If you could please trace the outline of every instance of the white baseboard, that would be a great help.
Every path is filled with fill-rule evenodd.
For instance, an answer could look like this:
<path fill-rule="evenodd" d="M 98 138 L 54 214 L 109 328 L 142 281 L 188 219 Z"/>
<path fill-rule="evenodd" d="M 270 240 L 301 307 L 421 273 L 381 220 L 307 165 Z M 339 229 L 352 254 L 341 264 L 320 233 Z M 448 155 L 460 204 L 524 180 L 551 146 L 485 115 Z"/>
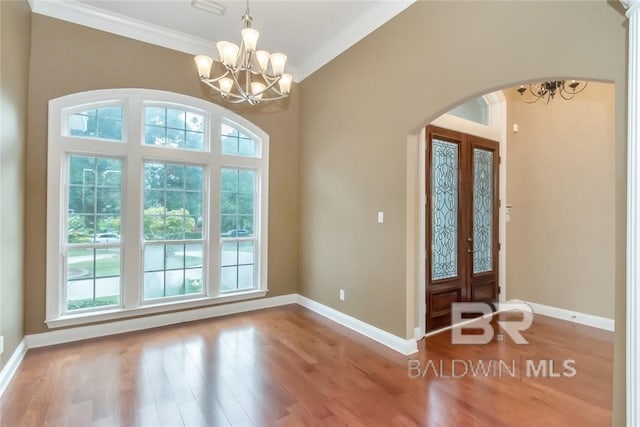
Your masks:
<path fill-rule="evenodd" d="M 615 323 L 613 319 L 593 315 L 565 309 L 545 305 L 516 299 L 508 300 L 508 303 L 521 303 L 528 304 L 533 309 L 534 315 L 538 314 L 593 327 L 609 331 L 614 331 Z"/>
<path fill-rule="evenodd" d="M 0 397 L 1 397 L 20 365 L 23 359 L 26 354 L 28 349 L 26 339 L 23 339 L 20 343 L 7 362 L 3 368 L 0 372 Z"/>
<path fill-rule="evenodd" d="M 213 306 L 190 310 L 144 317 L 91 325 L 27 335 L 26 340 L 28 348 L 35 348 L 124 333 L 198 320 L 257 310 L 296 303 L 297 294 L 288 294 L 280 296 L 271 297 Z"/>
<path fill-rule="evenodd" d="M 422 327 L 418 326 L 414 328 L 414 339 L 417 341 L 423 338 L 424 336 L 425 335 L 421 333 L 421 328 Z"/>
<path fill-rule="evenodd" d="M 298 304 L 354 331 L 378 342 L 392 349 L 405 355 L 413 354 L 418 352 L 416 339 L 404 339 L 369 324 L 339 311 L 298 294 L 297 299 Z"/>
<path fill-rule="evenodd" d="M 67 343 L 153 328 L 204 319 L 252 311 L 296 303 L 350 329 L 405 355 L 417 353 L 417 339 L 404 339 L 343 313 L 317 302 L 297 294 L 289 294 L 280 296 L 239 302 L 184 311 L 123 320 L 27 335 L 20 344 L 0 373 L 0 397 L 20 365 L 28 349 Z"/>

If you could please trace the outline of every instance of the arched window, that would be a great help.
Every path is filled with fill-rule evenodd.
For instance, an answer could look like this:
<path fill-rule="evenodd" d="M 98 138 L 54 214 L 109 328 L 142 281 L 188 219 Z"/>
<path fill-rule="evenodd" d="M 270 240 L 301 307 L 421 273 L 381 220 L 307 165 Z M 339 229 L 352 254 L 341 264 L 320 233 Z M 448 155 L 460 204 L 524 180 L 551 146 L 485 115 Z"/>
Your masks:
<path fill-rule="evenodd" d="M 80 93 L 52 100 L 49 104 L 47 247 L 47 324 L 51 327 L 171 310 L 265 295 L 267 287 L 268 135 L 241 117 L 221 107 L 196 98 L 167 92 L 137 89 L 116 89 Z"/>

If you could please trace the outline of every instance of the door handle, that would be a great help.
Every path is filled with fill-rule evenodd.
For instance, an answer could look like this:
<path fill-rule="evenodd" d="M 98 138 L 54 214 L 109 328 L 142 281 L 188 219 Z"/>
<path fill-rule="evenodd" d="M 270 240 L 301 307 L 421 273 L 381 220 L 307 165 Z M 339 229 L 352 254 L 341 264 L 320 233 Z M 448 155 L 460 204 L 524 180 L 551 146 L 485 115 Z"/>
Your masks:
<path fill-rule="evenodd" d="M 475 251 L 471 249 L 467 249 L 468 254 L 469 253 L 473 253 Z"/>

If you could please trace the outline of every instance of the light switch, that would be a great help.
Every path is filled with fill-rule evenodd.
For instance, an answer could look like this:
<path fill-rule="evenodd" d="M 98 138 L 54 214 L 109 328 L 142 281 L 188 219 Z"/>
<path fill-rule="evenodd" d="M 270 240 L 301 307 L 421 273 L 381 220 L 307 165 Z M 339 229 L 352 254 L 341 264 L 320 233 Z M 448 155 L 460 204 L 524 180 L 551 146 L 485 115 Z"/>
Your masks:
<path fill-rule="evenodd" d="M 378 219 L 378 223 L 382 224 L 384 221 L 384 213 L 383 211 L 379 211 L 377 215 Z"/>

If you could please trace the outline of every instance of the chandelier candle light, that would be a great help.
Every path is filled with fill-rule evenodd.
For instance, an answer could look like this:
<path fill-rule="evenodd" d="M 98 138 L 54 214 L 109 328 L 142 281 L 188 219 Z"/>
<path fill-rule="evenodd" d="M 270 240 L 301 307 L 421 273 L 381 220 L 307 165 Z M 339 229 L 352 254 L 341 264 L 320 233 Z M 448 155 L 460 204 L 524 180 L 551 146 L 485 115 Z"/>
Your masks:
<path fill-rule="evenodd" d="M 550 100 L 554 99 L 555 95 L 559 94 L 562 99 L 570 100 L 577 94 L 583 91 L 587 85 L 587 81 L 582 82 L 574 80 L 569 81 L 562 80 L 558 81 L 552 81 L 533 83 L 529 84 L 527 89 L 523 84 L 517 90 L 521 96 L 523 101 L 527 103 L 535 103 L 542 99 L 545 100 L 545 104 L 548 104 Z M 527 96 L 524 95 L 528 88 Z"/>
<path fill-rule="evenodd" d="M 220 93 L 222 98 L 232 103 L 238 103 L 247 102 L 251 105 L 256 105 L 263 101 L 271 101 L 284 98 L 289 95 L 293 76 L 284 72 L 287 56 L 282 53 L 272 53 L 262 50 L 256 50 L 259 32 L 252 27 L 253 20 L 250 14 L 248 0 L 247 1 L 247 8 L 242 20 L 245 28 L 241 31 L 242 39 L 240 46 L 228 41 L 221 41 L 216 44 L 221 62 L 225 68 L 225 72 L 221 76 L 210 78 L 213 59 L 205 55 L 199 55 L 194 58 L 201 82 Z"/>

